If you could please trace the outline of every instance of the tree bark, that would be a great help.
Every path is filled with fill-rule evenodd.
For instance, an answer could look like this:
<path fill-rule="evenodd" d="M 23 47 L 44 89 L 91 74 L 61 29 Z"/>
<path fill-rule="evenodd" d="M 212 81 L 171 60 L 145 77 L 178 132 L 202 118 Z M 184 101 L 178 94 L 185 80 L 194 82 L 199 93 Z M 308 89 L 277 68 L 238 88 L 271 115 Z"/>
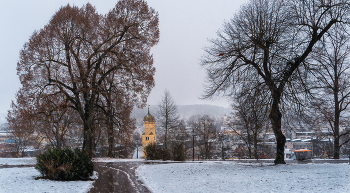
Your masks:
<path fill-rule="evenodd" d="M 165 132 L 164 145 L 164 149 L 167 149 L 167 133 L 168 129 L 167 126 L 167 122 L 165 128 Z M 166 119 L 167 119 L 167 118 L 166 117 Z"/>
<path fill-rule="evenodd" d="M 274 163 L 277 164 L 286 164 L 284 160 L 284 148 L 286 140 L 286 138 L 282 132 L 281 127 L 281 123 L 282 115 L 279 109 L 278 101 L 275 98 L 274 100 L 271 109 L 269 117 L 271 121 L 272 126 L 276 139 L 277 143 L 277 147 L 276 156 Z"/>
<path fill-rule="evenodd" d="M 93 120 L 93 116 L 91 110 L 91 108 L 86 107 L 85 110 L 85 115 L 83 120 L 84 126 L 84 133 L 83 148 L 83 152 L 87 155 L 88 155 L 90 159 L 93 158 L 94 154 L 93 152 L 94 148 L 94 141 L 95 137 L 94 135 Z"/>
<path fill-rule="evenodd" d="M 334 151 L 333 158 L 335 159 L 339 159 L 340 150 L 339 133 L 339 127 L 340 111 L 341 113 L 339 99 L 338 97 L 339 93 L 339 83 L 338 70 L 337 65 L 335 65 L 334 70 L 334 81 L 335 79 L 334 86 L 334 101 L 335 105 L 334 114 Z"/>
<path fill-rule="evenodd" d="M 249 154 L 249 159 L 253 158 L 252 157 L 252 149 L 251 142 L 252 144 L 251 140 L 251 136 L 249 132 L 250 132 L 248 128 L 247 130 L 247 137 L 248 145 L 247 146 Z"/>
<path fill-rule="evenodd" d="M 106 156 L 110 157 L 114 157 L 113 151 L 114 143 L 114 137 L 113 133 L 114 133 L 113 127 L 113 123 L 110 117 L 109 116 L 107 125 L 108 141 L 108 155 Z"/>
<path fill-rule="evenodd" d="M 257 159 L 258 159 L 258 133 L 254 133 L 254 158 Z M 257 131 L 257 130 L 258 129 L 254 130 Z"/>
<path fill-rule="evenodd" d="M 340 155 L 340 144 L 339 137 L 340 139 L 339 134 L 339 120 L 340 116 L 339 107 L 338 109 L 336 105 L 335 109 L 336 108 L 335 114 L 334 129 L 334 151 L 333 158 L 335 159 L 339 159 Z"/>

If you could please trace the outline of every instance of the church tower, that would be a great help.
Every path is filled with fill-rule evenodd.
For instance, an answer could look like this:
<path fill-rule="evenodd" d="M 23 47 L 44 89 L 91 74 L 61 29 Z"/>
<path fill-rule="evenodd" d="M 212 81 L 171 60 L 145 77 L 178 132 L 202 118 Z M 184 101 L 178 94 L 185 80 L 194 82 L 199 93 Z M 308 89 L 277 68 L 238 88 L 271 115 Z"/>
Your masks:
<path fill-rule="evenodd" d="M 142 144 L 143 150 L 144 150 L 147 145 L 151 143 L 156 143 L 155 122 L 156 123 L 155 119 L 154 118 L 149 112 L 149 107 L 148 109 L 148 113 L 144 118 L 143 124 L 144 128 L 144 132 L 142 135 Z M 143 157 L 145 158 L 145 154 L 143 151 Z"/>

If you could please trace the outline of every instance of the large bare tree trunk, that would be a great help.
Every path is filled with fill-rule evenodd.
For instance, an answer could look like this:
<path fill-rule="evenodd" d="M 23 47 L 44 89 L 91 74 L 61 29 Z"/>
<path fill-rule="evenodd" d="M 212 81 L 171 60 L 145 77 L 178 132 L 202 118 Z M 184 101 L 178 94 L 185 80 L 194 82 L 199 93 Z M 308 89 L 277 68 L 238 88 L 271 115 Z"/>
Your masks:
<path fill-rule="evenodd" d="M 340 146 L 339 137 L 339 133 L 337 137 L 335 134 L 334 139 L 334 159 L 339 159 L 340 155 Z"/>
<path fill-rule="evenodd" d="M 93 116 L 91 110 L 91 108 L 87 107 L 85 107 L 85 115 L 83 120 L 84 126 L 84 133 L 83 148 L 83 152 L 91 158 L 93 158 L 94 154 L 93 155 L 94 145 L 94 141 L 95 137 L 94 135 L 93 120 Z"/>
<path fill-rule="evenodd" d="M 252 157 L 252 147 L 251 143 L 252 145 L 251 136 L 248 130 L 247 132 L 247 139 L 248 143 L 247 146 L 249 155 L 249 159 L 253 158 Z"/>
<path fill-rule="evenodd" d="M 258 159 L 258 133 L 256 133 L 258 132 L 254 133 L 254 158 L 257 159 Z M 258 129 L 254 130 L 257 131 L 257 130 Z"/>
<path fill-rule="evenodd" d="M 340 144 L 339 137 L 340 139 L 339 132 L 339 120 L 340 116 L 339 113 L 340 115 L 339 107 L 338 109 L 336 105 L 335 119 L 334 124 L 334 156 L 333 154 L 334 159 L 339 159 L 340 153 Z"/>
<path fill-rule="evenodd" d="M 168 129 L 167 124 L 167 120 L 166 120 L 165 130 L 165 134 L 164 138 L 165 136 L 164 141 L 164 149 L 167 149 L 167 135 Z M 165 118 L 167 119 L 169 118 Z"/>
<path fill-rule="evenodd" d="M 279 109 L 278 101 L 276 100 L 274 100 L 271 109 L 270 114 L 270 118 L 273 130 L 276 138 L 277 144 L 277 148 L 276 157 L 274 163 L 277 164 L 285 164 L 284 157 L 284 148 L 286 140 L 286 138 L 282 132 L 281 127 L 281 123 L 282 115 Z"/>
<path fill-rule="evenodd" d="M 113 124 L 111 118 L 108 118 L 107 130 L 108 136 L 108 155 L 106 156 L 110 157 L 114 157 L 113 151 L 114 143 L 114 135 Z"/>
<path fill-rule="evenodd" d="M 341 113 L 340 107 L 338 95 L 340 94 L 339 91 L 339 78 L 337 74 L 335 73 L 334 77 L 335 81 L 334 90 L 334 101 L 335 105 L 334 114 L 334 134 L 333 132 L 334 138 L 334 153 L 333 158 L 335 159 L 339 159 L 340 150 L 339 133 L 339 127 L 340 111 Z M 333 71 L 337 72 L 337 66 L 335 66 L 334 68 L 335 70 Z"/>
<path fill-rule="evenodd" d="M 94 138 L 93 131 L 91 127 L 92 127 L 92 124 L 86 123 L 84 123 L 84 135 L 83 148 L 83 152 L 84 152 L 90 157 L 88 158 L 92 158 L 93 156 Z"/>

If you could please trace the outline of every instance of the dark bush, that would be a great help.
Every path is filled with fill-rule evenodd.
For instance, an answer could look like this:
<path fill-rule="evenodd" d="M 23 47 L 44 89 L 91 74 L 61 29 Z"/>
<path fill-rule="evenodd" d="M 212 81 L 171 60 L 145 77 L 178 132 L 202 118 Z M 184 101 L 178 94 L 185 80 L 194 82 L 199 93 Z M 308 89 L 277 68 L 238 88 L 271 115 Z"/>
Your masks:
<path fill-rule="evenodd" d="M 172 148 L 173 160 L 176 161 L 185 161 L 186 159 L 186 151 L 185 144 L 182 142 L 175 142 L 177 143 L 173 143 Z"/>
<path fill-rule="evenodd" d="M 40 172 L 43 178 L 54 180 L 70 181 L 73 180 L 87 180 L 93 173 L 93 164 L 89 157 L 83 153 L 78 149 L 73 150 L 66 148 L 68 149 L 50 149 L 43 153 L 37 156 L 37 163 L 35 168 Z"/>
<path fill-rule="evenodd" d="M 159 157 L 157 145 L 156 143 L 151 143 L 147 145 L 143 150 L 145 154 L 147 160 L 156 160 L 160 159 Z"/>
<path fill-rule="evenodd" d="M 159 150 L 160 158 L 163 160 L 172 160 L 172 156 L 170 151 L 167 149 L 159 148 L 161 149 L 157 149 Z"/>
<path fill-rule="evenodd" d="M 143 151 L 144 151 L 145 155 L 147 160 L 170 160 L 171 158 L 171 154 L 168 149 L 158 148 L 156 143 L 152 143 L 148 145 L 147 145 Z"/>

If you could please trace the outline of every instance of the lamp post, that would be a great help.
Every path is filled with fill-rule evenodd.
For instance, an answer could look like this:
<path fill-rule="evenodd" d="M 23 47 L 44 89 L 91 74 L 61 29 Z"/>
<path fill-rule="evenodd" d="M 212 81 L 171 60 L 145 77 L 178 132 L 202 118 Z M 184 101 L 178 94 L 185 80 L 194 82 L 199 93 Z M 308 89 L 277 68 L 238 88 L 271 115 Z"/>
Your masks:
<path fill-rule="evenodd" d="M 223 140 L 224 136 L 223 138 L 223 133 L 220 133 L 219 138 L 220 138 L 221 146 L 221 159 L 224 160 L 224 156 L 223 147 Z"/>
<path fill-rule="evenodd" d="M 193 160 L 191 161 L 194 161 L 194 138 L 195 134 L 194 131 L 194 127 L 192 132 L 193 142 Z"/>
<path fill-rule="evenodd" d="M 223 147 L 223 141 L 221 141 L 221 154 L 222 160 L 224 160 L 224 156 Z"/>
<path fill-rule="evenodd" d="M 136 144 L 137 148 L 137 160 L 138 158 L 138 139 Z"/>

